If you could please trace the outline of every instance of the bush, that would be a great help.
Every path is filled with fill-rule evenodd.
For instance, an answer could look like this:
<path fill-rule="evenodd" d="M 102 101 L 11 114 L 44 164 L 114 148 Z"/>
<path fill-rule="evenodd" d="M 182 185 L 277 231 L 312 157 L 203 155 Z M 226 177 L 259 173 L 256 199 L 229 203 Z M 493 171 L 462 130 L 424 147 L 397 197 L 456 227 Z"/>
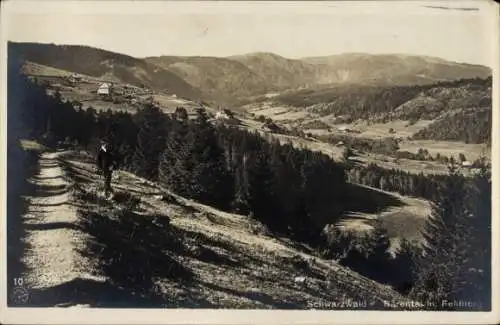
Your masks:
<path fill-rule="evenodd" d="M 116 192 L 113 199 L 119 205 L 123 207 L 123 209 L 131 210 L 131 211 L 135 209 L 140 204 L 141 200 L 137 197 L 133 195 L 128 192 Z"/>

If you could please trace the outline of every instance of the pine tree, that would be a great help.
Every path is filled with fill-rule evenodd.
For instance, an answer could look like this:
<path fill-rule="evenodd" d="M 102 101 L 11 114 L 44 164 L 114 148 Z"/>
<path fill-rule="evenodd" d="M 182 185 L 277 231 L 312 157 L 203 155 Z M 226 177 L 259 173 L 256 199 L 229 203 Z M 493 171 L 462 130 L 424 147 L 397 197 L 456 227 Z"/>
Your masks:
<path fill-rule="evenodd" d="M 208 121 L 205 109 L 199 108 L 197 111 L 197 117 L 194 124 L 195 129 L 191 144 L 192 156 L 196 163 L 193 170 L 193 179 L 197 189 L 194 193 L 194 197 L 204 202 L 208 202 L 220 207 L 227 207 L 231 200 L 233 192 L 233 184 L 226 163 L 226 158 L 223 150 L 219 144 L 214 128 Z"/>
<path fill-rule="evenodd" d="M 242 165 L 235 168 L 234 178 L 235 182 L 235 192 L 232 204 L 234 211 L 241 214 L 247 214 L 250 212 L 249 197 L 249 179 L 246 161 L 247 161 L 247 156 L 245 155 L 242 160 Z"/>
<path fill-rule="evenodd" d="M 139 129 L 137 137 L 137 145 L 132 160 L 133 169 L 138 175 L 154 181 L 158 179 L 158 172 L 160 156 L 164 149 L 166 136 L 165 123 L 165 116 L 159 109 L 159 108 L 149 103 L 145 108 L 137 113 L 137 117 L 139 124 Z"/>
<path fill-rule="evenodd" d="M 398 250 L 396 256 L 392 262 L 391 268 L 394 270 L 397 277 L 393 282 L 396 290 L 405 295 L 409 294 L 417 278 L 417 262 L 421 257 L 422 251 L 418 244 L 406 239 L 402 239 Z"/>
<path fill-rule="evenodd" d="M 457 167 L 452 164 L 449 169 L 449 176 L 443 186 L 440 200 L 434 210 L 433 216 L 428 219 L 424 234 L 426 245 L 424 252 L 425 256 L 417 260 L 418 277 L 415 286 L 412 290 L 412 296 L 420 300 L 428 307 L 440 308 L 442 302 L 467 298 L 462 295 L 463 283 L 462 283 L 466 262 L 472 252 L 467 242 L 468 226 L 470 215 L 470 211 L 464 203 L 467 197 L 466 192 L 465 179 L 460 173 Z"/>
<path fill-rule="evenodd" d="M 164 186 L 181 195 L 188 195 L 187 186 L 190 182 L 190 178 L 193 170 L 186 168 L 190 153 L 186 145 L 188 129 L 187 120 L 178 120 L 176 119 L 172 121 L 171 128 L 166 140 L 165 148 L 162 154 L 159 169 L 159 174 L 160 180 Z"/>
<path fill-rule="evenodd" d="M 491 225 L 492 221 L 491 208 L 492 197 L 491 178 L 491 169 L 485 158 L 481 156 L 480 161 L 480 169 L 478 174 L 474 175 L 470 189 L 470 195 L 467 200 L 469 208 L 473 215 L 467 219 L 466 230 L 463 240 L 468 243 L 468 258 L 465 264 L 464 268 L 466 272 L 463 277 L 464 287 L 462 290 L 462 295 L 467 296 L 470 301 L 482 302 L 482 307 L 486 309 L 490 308 L 491 304 L 491 244 L 492 230 Z"/>
<path fill-rule="evenodd" d="M 249 164 L 248 168 L 249 184 L 249 197 L 248 201 L 252 211 L 257 218 L 272 228 L 275 228 L 274 211 L 276 195 L 273 191 L 274 185 L 274 176 L 270 168 L 267 155 L 266 155 L 264 150 L 260 149 L 249 156 Z"/>

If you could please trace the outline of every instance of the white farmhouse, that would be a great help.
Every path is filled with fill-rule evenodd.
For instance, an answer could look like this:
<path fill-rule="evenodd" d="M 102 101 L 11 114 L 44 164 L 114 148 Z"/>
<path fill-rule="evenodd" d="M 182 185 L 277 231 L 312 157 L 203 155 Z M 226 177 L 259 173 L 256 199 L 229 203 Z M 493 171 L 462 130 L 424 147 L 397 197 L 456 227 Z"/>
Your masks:
<path fill-rule="evenodd" d="M 113 86 L 109 83 L 102 83 L 99 88 L 98 87 L 97 93 L 101 95 L 109 95 L 111 92 L 111 88 Z"/>
<path fill-rule="evenodd" d="M 216 113 L 215 118 L 218 120 L 228 120 L 230 119 L 228 115 L 224 112 L 220 111 Z"/>

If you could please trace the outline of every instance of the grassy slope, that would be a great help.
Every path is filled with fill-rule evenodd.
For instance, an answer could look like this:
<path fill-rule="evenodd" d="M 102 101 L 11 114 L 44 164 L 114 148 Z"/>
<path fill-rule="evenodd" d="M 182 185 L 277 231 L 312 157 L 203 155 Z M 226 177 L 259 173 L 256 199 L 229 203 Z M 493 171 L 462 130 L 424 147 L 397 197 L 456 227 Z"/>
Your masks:
<path fill-rule="evenodd" d="M 349 300 L 369 303 L 368 308 L 381 307 L 383 300 L 404 301 L 402 297 L 390 289 L 361 276 L 330 261 L 320 259 L 284 240 L 266 235 L 265 227 L 247 217 L 223 212 L 173 195 L 175 202 L 169 203 L 159 200 L 156 195 L 167 192 L 129 173 L 120 172 L 113 184 L 121 196 L 128 192 L 141 199 L 141 203 L 132 214 L 115 218 L 112 207 L 98 195 L 101 184 L 92 171 L 92 163 L 85 162 L 81 154 L 66 157 L 65 169 L 73 180 L 78 180 L 79 184 L 73 197 L 81 212 L 80 226 L 92 239 L 87 244 L 87 252 L 97 266 L 91 273 L 95 276 L 106 278 L 106 283 L 126 292 L 141 293 L 142 301 L 147 305 L 183 307 L 242 308 L 307 308 L 308 304 L 327 301 L 340 303 Z M 113 303 L 106 300 L 107 292 L 103 291 L 96 300 L 86 299 L 86 304 L 105 306 Z M 301 269 L 292 261 L 297 254 L 302 261 L 309 261 L 307 267 Z M 306 284 L 295 283 L 294 277 L 302 275 L 309 277 Z"/>

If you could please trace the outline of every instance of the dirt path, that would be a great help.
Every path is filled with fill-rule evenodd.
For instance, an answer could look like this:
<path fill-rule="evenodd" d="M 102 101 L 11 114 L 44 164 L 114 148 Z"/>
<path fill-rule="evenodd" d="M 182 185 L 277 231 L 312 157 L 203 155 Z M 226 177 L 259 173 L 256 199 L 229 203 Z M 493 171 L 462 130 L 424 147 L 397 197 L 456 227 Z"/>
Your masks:
<path fill-rule="evenodd" d="M 30 205 L 27 215 L 22 216 L 26 233 L 25 242 L 29 245 L 22 262 L 26 265 L 24 277 L 24 285 L 32 295 L 32 299 L 36 300 L 40 293 L 50 291 L 50 289 L 78 278 L 89 278 L 89 267 L 87 259 L 80 252 L 85 239 L 85 234 L 80 231 L 77 225 L 78 218 L 75 207 L 71 204 L 70 185 L 64 178 L 64 174 L 57 159 L 59 153 L 43 153 L 40 160 L 40 173 L 29 180 L 36 188 L 35 194 L 28 198 Z M 52 294 L 44 294 L 43 298 L 45 304 L 57 304 L 57 297 Z"/>

